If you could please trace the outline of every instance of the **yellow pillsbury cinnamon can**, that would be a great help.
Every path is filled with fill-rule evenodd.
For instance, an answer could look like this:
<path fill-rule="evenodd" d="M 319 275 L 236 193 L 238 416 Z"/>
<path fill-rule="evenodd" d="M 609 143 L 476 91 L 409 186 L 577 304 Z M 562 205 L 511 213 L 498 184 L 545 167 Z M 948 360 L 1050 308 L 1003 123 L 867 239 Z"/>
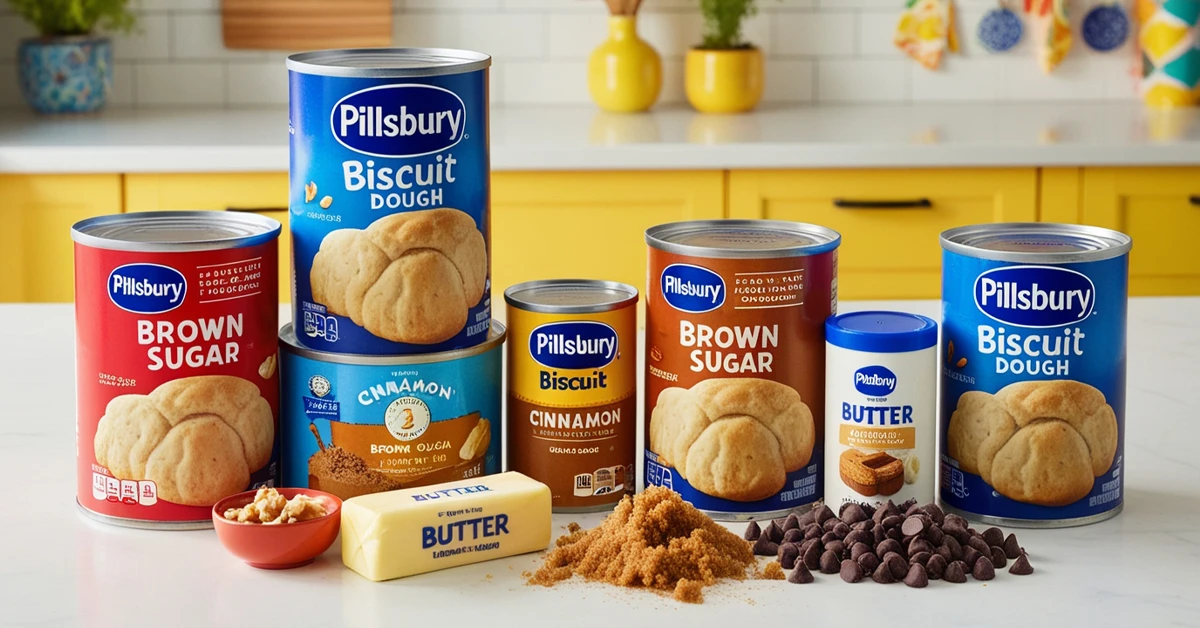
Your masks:
<path fill-rule="evenodd" d="M 507 433 L 508 467 L 544 483 L 551 488 L 554 512 L 586 512 L 610 509 L 625 495 L 635 493 L 637 382 L 636 289 L 626 284 L 594 280 L 564 279 L 526 282 L 509 287 L 505 292 L 510 339 L 507 348 L 508 382 Z"/>

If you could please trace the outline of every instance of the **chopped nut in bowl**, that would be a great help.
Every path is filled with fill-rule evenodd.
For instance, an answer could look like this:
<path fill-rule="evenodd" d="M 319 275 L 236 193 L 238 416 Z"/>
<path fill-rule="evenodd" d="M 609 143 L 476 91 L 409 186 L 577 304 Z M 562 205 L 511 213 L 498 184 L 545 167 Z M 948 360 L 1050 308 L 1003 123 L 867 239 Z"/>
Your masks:
<path fill-rule="evenodd" d="M 310 563 L 329 548 L 337 537 L 340 526 L 341 500 L 334 495 L 313 489 L 287 488 L 261 488 L 256 491 L 247 491 L 220 500 L 213 507 L 212 516 L 218 537 L 230 552 L 252 566 L 267 569 L 286 569 Z"/>

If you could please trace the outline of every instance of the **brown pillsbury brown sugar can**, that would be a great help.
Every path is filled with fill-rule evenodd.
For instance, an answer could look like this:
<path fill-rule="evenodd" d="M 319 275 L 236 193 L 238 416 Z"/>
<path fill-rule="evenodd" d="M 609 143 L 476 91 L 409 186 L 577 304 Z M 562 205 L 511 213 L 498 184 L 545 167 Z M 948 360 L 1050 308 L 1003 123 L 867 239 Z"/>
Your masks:
<path fill-rule="evenodd" d="M 587 512 L 610 509 L 625 495 L 635 493 L 637 413 L 637 383 L 636 288 L 622 283 L 595 280 L 563 279 L 526 282 L 512 286 L 505 291 L 510 339 L 507 345 L 508 382 L 507 437 L 508 467 L 549 485 L 551 492 L 554 512 Z"/>

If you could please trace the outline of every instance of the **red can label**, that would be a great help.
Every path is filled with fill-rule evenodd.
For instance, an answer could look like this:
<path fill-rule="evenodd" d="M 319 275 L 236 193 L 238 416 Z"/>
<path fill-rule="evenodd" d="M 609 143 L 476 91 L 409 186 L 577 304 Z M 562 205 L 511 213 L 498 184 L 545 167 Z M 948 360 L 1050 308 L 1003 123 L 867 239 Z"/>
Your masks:
<path fill-rule="evenodd" d="M 277 241 L 273 239 L 253 246 L 189 252 L 152 252 L 109 250 L 76 243 L 77 424 L 78 502 L 87 510 L 110 517 L 155 522 L 188 522 L 209 520 L 211 506 L 222 497 L 258 486 L 276 484 L 278 427 L 277 324 Z"/>

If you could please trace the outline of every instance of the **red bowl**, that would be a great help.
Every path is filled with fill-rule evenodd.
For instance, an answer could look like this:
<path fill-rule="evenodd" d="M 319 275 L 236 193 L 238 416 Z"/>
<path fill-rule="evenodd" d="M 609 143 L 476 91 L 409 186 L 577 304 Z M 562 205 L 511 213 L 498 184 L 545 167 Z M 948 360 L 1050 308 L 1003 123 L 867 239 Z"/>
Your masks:
<path fill-rule="evenodd" d="M 230 552 L 253 567 L 265 569 L 288 569 L 308 564 L 330 547 L 337 537 L 340 527 L 340 512 L 342 501 L 334 495 L 317 490 L 298 488 L 276 488 L 288 500 L 300 494 L 322 499 L 327 509 L 327 515 L 315 519 L 294 523 L 269 525 L 231 521 L 222 516 L 227 509 L 242 507 L 252 502 L 256 491 L 247 491 L 224 498 L 213 505 L 212 516 L 215 530 L 220 541 Z"/>

